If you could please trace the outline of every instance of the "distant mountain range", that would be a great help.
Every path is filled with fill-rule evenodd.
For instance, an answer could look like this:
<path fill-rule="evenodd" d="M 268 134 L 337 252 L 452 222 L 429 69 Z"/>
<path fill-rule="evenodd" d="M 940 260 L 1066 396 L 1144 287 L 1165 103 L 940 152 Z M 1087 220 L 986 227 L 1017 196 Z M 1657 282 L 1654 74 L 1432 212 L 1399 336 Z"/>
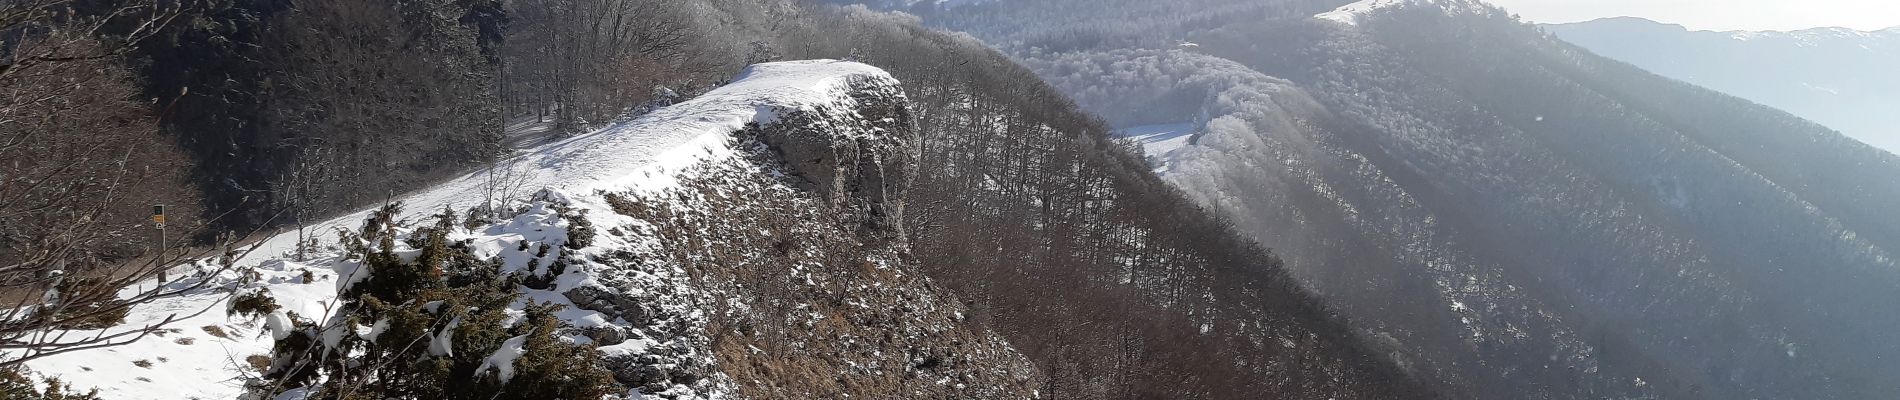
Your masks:
<path fill-rule="evenodd" d="M 1623 17 L 1568 24 L 1542 25 L 1543 29 L 1566 41 L 1582 46 L 1603 56 L 1627 62 L 1653 72 L 1785 110 L 1891 152 L 1900 152 L 1900 101 L 1900 49 L 1900 28 L 1869 32 L 1838 28 L 1822 28 L 1789 32 L 1713 31 L 1693 31 L 1684 27 L 1637 18 Z"/>

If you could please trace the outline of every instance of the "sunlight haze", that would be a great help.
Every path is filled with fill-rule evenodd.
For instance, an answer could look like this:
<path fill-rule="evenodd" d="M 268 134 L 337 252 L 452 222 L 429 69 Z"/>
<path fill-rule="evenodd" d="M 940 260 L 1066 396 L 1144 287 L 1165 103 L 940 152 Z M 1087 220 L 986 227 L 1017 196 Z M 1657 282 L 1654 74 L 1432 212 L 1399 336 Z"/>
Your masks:
<path fill-rule="evenodd" d="M 1518 14 L 1527 20 L 1539 23 L 1569 23 L 1608 17 L 1631 16 L 1682 25 L 1695 30 L 1796 30 L 1820 27 L 1842 27 L 1869 31 L 1900 27 L 1900 2 L 1889 0 L 1821 0 L 1805 1 L 1783 0 L 1493 0 L 1490 2 Z"/>

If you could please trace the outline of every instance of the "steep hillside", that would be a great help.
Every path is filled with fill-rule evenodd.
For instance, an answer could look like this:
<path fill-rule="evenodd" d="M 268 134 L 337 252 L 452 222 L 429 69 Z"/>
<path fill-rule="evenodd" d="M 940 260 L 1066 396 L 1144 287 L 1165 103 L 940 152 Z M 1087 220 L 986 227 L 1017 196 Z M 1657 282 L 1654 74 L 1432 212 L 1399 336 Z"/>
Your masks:
<path fill-rule="evenodd" d="M 904 82 L 922 131 L 921 169 L 908 199 L 907 231 L 927 275 L 958 293 L 971 309 L 973 322 L 996 330 L 1030 357 L 1046 377 L 1044 396 L 1064 398 L 1247 398 L 1267 393 L 1284 398 L 1409 398 L 1436 397 L 1353 338 L 1339 319 L 1298 286 L 1274 254 L 1232 232 L 1228 224 L 1191 203 L 1150 172 L 1127 148 L 1110 137 L 1110 128 L 1080 110 L 1030 72 L 966 36 L 933 32 L 915 25 L 913 17 L 849 8 L 816 13 L 812 33 L 793 30 L 787 37 L 844 37 L 844 42 L 787 41 L 786 53 L 801 56 L 848 55 L 884 68 Z"/>
<path fill-rule="evenodd" d="M 1789 114 L 1667 79 L 1583 52 L 1495 14 L 1483 18 L 1445 19 L 1438 13 L 1415 10 L 1390 16 L 1384 28 L 1369 29 L 1374 38 L 1472 104 L 1487 110 L 1494 120 L 1549 149 L 1550 159 L 1569 172 L 1525 182 L 1568 182 L 1568 192 L 1590 193 L 1605 200 L 1571 197 L 1591 206 L 1567 211 L 1552 207 L 1547 215 L 1581 221 L 1564 234 L 1517 221 L 1536 212 L 1488 222 L 1502 247 L 1524 249 L 1537 255 L 1518 262 L 1549 266 L 1557 290 L 1595 307 L 1640 350 L 1663 362 L 1692 390 L 1711 397 L 1840 398 L 1887 397 L 1900 390 L 1879 378 L 1895 372 L 1879 359 L 1893 357 L 1894 309 L 1877 306 L 1894 302 L 1899 281 L 1892 256 L 1900 219 L 1880 205 L 1900 192 L 1900 159 Z M 1476 68 L 1471 60 L 1497 60 L 1503 57 L 1522 57 L 1494 68 Z M 1457 36 L 1483 38 L 1477 43 L 1446 43 Z M 1506 192 L 1492 192 L 1472 199 L 1513 197 Z M 1505 201 L 1487 210 L 1512 210 Z M 1621 219 L 1628 223 L 1594 225 Z"/>
<path fill-rule="evenodd" d="M 1252 1 L 1219 0 L 1117 1 L 1107 6 L 1101 2 L 1088 0 L 970 1 L 939 2 L 892 0 L 824 0 L 833 3 L 852 4 L 918 16 L 925 25 L 973 35 L 998 48 L 1016 50 L 1031 48 L 1059 51 L 1125 47 L 1162 48 L 1193 44 L 1183 42 L 1188 32 L 1209 27 L 1319 13 L 1338 7 L 1342 0 L 1286 0 Z"/>
<path fill-rule="evenodd" d="M 1488 389 L 1524 383 L 1513 391 L 1536 393 L 1553 386 L 1570 396 L 1749 397 L 1863 397 L 1895 392 L 1864 373 L 1875 366 L 1891 318 L 1824 310 L 1878 310 L 1896 283 L 1885 237 L 1896 221 L 1871 213 L 1867 190 L 1892 191 L 1893 157 L 1791 116 L 1596 59 L 1494 13 L 1456 16 L 1425 6 L 1366 16 L 1359 29 L 1344 29 L 1304 44 L 1314 57 L 1290 62 L 1237 47 L 1248 38 L 1276 32 L 1243 29 L 1215 34 L 1203 41 L 1211 51 L 1281 75 L 1301 78 L 1345 124 L 1324 130 L 1268 130 L 1266 138 L 1320 144 L 1316 178 L 1281 190 L 1334 198 L 1318 208 L 1271 200 L 1231 209 L 1234 214 L 1260 218 L 1288 209 L 1343 215 L 1340 225 L 1359 226 L 1362 246 L 1388 249 L 1401 267 L 1371 275 L 1422 277 L 1449 312 L 1501 381 L 1477 384 Z M 1405 298 L 1363 289 L 1357 279 L 1313 279 L 1323 293 L 1338 294 L 1343 303 L 1388 304 Z M 1407 313 L 1374 332 L 1424 332 Z M 1427 349 L 1434 339 L 1397 334 L 1396 348 Z M 1295 237 L 1270 219 L 1242 225 Z M 1259 170 L 1243 168 L 1214 176 L 1244 176 Z M 1839 165 L 1825 172 L 1795 165 Z"/>
<path fill-rule="evenodd" d="M 1205 25 L 1135 26 L 1120 35 L 1182 39 L 1176 43 L 1030 40 L 1013 31 L 946 16 L 936 21 L 1000 44 L 1083 106 L 1133 133 L 1192 126 L 1186 135 L 1149 135 L 1151 164 L 1166 179 L 1285 257 L 1297 277 L 1353 322 L 1360 337 L 1382 345 L 1407 371 L 1459 398 L 1881 398 L 1900 392 L 1880 377 L 1894 373 L 1878 359 L 1891 358 L 1895 297 L 1895 215 L 1876 210 L 1900 192 L 1900 159 L 1793 116 L 1607 60 L 1556 40 L 1484 4 L 1454 0 L 1334 2 L 1338 10 Z M 1077 9 L 1075 21 L 1113 13 Z M 1079 26 L 1077 38 L 1092 36 L 1098 26 Z M 1196 8 L 1152 19 L 1196 15 Z"/>
<path fill-rule="evenodd" d="M 1649 71 L 1785 110 L 1891 152 L 1900 152 L 1900 120 L 1890 110 L 1900 109 L 1900 75 L 1892 72 L 1900 69 L 1900 28 L 1870 32 L 1841 29 L 1817 29 L 1788 32 L 1730 32 L 1692 31 L 1683 27 L 1635 18 L 1616 18 L 1577 23 L 1540 26 L 1551 34 L 1601 55 L 1633 64 Z"/>
<path fill-rule="evenodd" d="M 519 284 L 520 297 L 505 312 L 518 316 L 542 303 L 558 305 L 563 338 L 596 347 L 607 370 L 627 389 L 666 398 L 915 397 L 1023 398 L 1033 396 L 1041 380 L 1032 365 L 999 336 L 965 322 L 965 309 L 920 274 L 903 235 L 903 193 L 916 168 L 916 130 L 897 82 L 880 70 L 854 62 L 809 61 L 757 65 L 717 91 L 633 121 L 536 149 L 510 164 L 512 171 L 481 171 L 401 198 L 401 212 L 359 212 L 313 226 L 317 250 L 297 260 L 298 234 L 280 234 L 239 264 L 256 266 L 238 274 L 192 277 L 219 281 L 213 288 L 134 309 L 128 327 L 157 322 L 181 312 L 190 315 L 168 334 L 112 350 L 81 352 L 37 360 L 31 366 L 83 387 L 98 386 L 108 398 L 234 398 L 238 392 L 268 388 L 283 362 L 261 372 L 246 358 L 270 354 L 274 338 L 281 359 L 285 339 L 307 334 L 338 350 L 390 341 L 382 329 L 340 317 L 355 312 L 338 304 L 338 294 L 376 281 L 372 255 L 358 255 L 352 247 L 413 257 L 426 250 L 416 242 L 446 226 L 452 247 Z M 542 192 L 504 205 L 508 220 L 453 219 L 441 226 L 433 215 L 480 206 L 498 176 Z M 284 308 L 257 320 L 225 314 L 224 300 L 230 291 L 267 294 Z M 451 324 L 422 332 L 434 336 L 477 335 Z M 364 225 L 363 242 L 336 242 L 329 233 L 354 231 Z M 470 378 L 474 384 L 508 379 L 485 367 Z M 389 225 L 394 240 L 376 244 L 373 227 Z M 456 341 L 455 353 L 471 351 L 473 336 Z"/>

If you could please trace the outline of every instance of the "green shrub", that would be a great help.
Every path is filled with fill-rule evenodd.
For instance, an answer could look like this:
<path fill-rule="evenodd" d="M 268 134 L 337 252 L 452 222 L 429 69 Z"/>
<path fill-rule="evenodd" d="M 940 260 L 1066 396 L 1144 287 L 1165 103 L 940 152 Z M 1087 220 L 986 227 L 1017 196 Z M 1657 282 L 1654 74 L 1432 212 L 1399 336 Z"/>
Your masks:
<path fill-rule="evenodd" d="M 275 345 L 273 359 L 266 376 L 285 388 L 315 386 L 313 399 L 597 399 L 615 391 L 613 376 L 601 367 L 593 347 L 567 343 L 560 338 L 561 323 L 552 306 L 530 305 L 518 323 L 509 326 L 508 307 L 516 301 L 520 276 L 500 273 L 500 262 L 474 257 L 466 244 L 448 241 L 448 235 L 459 226 L 453 212 L 438 214 L 435 224 L 399 238 L 391 217 L 398 208 L 393 205 L 371 216 L 360 233 L 345 236 L 352 259 L 360 259 L 369 276 L 345 292 L 340 310 L 346 312 L 331 329 L 343 329 L 344 335 L 329 334 L 336 346 L 324 346 L 325 324 L 296 320 L 296 332 Z M 521 336 L 529 353 L 516 360 L 514 378 L 504 383 L 492 371 L 476 372 L 510 338 Z M 413 262 L 405 262 L 395 254 L 398 242 L 420 249 Z M 354 333 L 379 326 L 373 341 Z M 437 346 L 436 338 L 446 338 L 447 346 Z M 447 349 L 447 355 L 431 350 Z"/>
<path fill-rule="evenodd" d="M 6 369 L 0 368 L 0 400 L 100 400 L 97 394 L 97 390 L 90 390 L 83 392 L 75 391 L 72 386 L 56 378 L 48 377 L 39 381 L 45 385 L 45 389 L 41 390 L 29 376 L 31 372 L 24 367 L 12 369 Z"/>

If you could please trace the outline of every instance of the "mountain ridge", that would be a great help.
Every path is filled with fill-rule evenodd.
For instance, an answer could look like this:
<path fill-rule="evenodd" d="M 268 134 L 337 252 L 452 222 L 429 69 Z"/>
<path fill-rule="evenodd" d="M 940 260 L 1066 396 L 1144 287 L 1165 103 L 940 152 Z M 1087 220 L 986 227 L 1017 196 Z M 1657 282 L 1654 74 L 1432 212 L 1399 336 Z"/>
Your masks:
<path fill-rule="evenodd" d="M 1717 29 L 1692 29 L 1683 25 L 1665 22 L 1637 16 L 1616 16 L 1614 17 L 1605 17 L 1582 21 L 1561 23 L 1539 23 L 1540 26 L 1554 26 L 1558 27 L 1620 23 L 1643 25 L 1652 25 L 1679 28 L 1684 31 L 1731 34 L 1787 34 L 1810 33 L 1831 33 L 1847 35 L 1858 34 L 1889 33 L 1900 33 L 1900 25 L 1883 29 L 1867 30 L 1835 26 L 1824 26 L 1796 29 L 1770 29 L 1766 30 L 1732 29 L 1725 30 Z"/>
<path fill-rule="evenodd" d="M 1564 40 L 1610 58 L 1620 60 L 1654 72 L 1781 109 L 1822 124 L 1890 152 L 1900 152 L 1900 118 L 1887 111 L 1900 106 L 1900 78 L 1889 72 L 1900 67 L 1900 28 L 1877 31 L 1859 31 L 1837 28 L 1824 28 L 1779 32 L 1737 31 L 1697 31 L 1641 19 L 1619 19 L 1570 24 L 1544 25 L 1540 28 Z"/>

